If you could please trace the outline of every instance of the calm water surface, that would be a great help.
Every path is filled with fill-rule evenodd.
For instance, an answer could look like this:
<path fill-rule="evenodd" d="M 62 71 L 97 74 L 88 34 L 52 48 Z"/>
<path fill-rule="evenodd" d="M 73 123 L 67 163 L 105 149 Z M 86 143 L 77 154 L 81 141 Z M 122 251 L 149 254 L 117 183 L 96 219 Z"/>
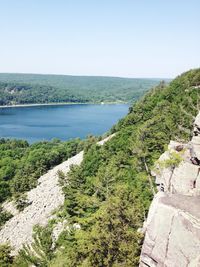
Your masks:
<path fill-rule="evenodd" d="M 129 106 L 125 104 L 109 105 L 93 105 L 86 104 L 82 105 L 73 105 L 51 106 L 20 107 L 12 108 L 0 108 L 0 138 L 9 138 L 26 139 L 31 143 L 42 140 L 50 140 L 53 138 L 58 138 L 62 140 L 65 140 L 78 137 L 83 138 L 89 134 L 100 135 L 107 131 L 121 118 L 127 114 Z"/>

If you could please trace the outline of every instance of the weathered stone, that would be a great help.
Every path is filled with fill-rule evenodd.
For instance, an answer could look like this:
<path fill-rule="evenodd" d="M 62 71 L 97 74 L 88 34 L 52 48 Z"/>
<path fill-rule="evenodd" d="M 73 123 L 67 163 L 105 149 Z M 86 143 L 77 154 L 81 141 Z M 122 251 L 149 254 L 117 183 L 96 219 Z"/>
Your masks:
<path fill-rule="evenodd" d="M 66 229 L 68 229 L 67 222 L 66 220 L 62 221 L 59 221 L 53 229 L 52 233 L 52 237 L 54 242 L 55 243 L 61 233 L 62 232 Z"/>
<path fill-rule="evenodd" d="M 19 211 L 17 210 L 13 201 L 7 202 L 7 201 L 3 203 L 2 208 L 6 211 L 12 214 L 13 215 L 15 215 L 19 213 Z"/>
<path fill-rule="evenodd" d="M 192 164 L 192 157 L 194 158 L 200 159 L 200 134 L 199 130 L 200 126 L 200 112 L 195 120 L 196 128 L 192 140 L 187 144 L 182 144 L 183 149 L 177 149 L 177 142 L 170 142 L 167 153 L 166 151 L 159 159 L 160 163 L 170 158 L 170 152 L 177 152 L 182 158 L 182 162 L 178 166 L 171 168 L 167 168 L 165 167 L 156 174 L 156 179 L 160 184 L 164 184 L 165 193 L 159 191 L 154 198 L 150 208 L 145 228 L 146 232 L 141 254 L 140 263 L 140 267 L 200 267 L 200 167 L 198 164 L 198 160 Z"/>
<path fill-rule="evenodd" d="M 200 197 L 186 197 L 182 195 L 173 195 L 169 196 L 159 192 L 152 203 L 147 221 L 147 229 L 141 255 L 141 262 L 140 266 L 177 267 L 186 267 L 190 263 L 195 262 L 197 257 L 199 256 L 200 246 L 200 212 L 199 205 Z M 188 200 L 191 205 L 188 205 Z"/>
<path fill-rule="evenodd" d="M 171 180 L 171 184 L 172 190 L 171 190 L 173 193 L 188 194 L 188 195 L 193 194 L 193 189 L 198 189 L 197 186 L 196 181 L 199 174 L 200 168 L 200 166 L 197 166 L 187 162 L 182 162 L 174 171 Z"/>
<path fill-rule="evenodd" d="M 193 136 L 192 141 L 191 139 L 192 146 L 193 144 L 194 153 L 195 153 L 197 158 L 200 159 L 200 136 L 199 135 L 197 136 Z"/>
<path fill-rule="evenodd" d="M 195 125 L 199 127 L 200 127 L 200 112 L 199 112 L 195 119 L 194 124 Z"/>
<path fill-rule="evenodd" d="M 186 195 L 196 195 L 200 194 L 200 166 L 192 164 L 190 155 L 191 141 L 189 145 L 171 141 L 168 147 L 168 151 L 162 154 L 159 159 L 156 167 L 158 172 L 154 172 L 155 177 L 155 181 L 158 186 L 159 191 L 162 184 L 165 192 L 185 194 Z M 180 162 L 179 166 L 175 167 L 171 166 L 167 167 L 163 167 L 164 162 L 170 159 L 171 154 L 176 153 L 182 158 L 182 162 Z M 195 146 L 195 153 L 200 153 L 200 146 Z M 180 151 L 176 151 L 176 147 L 181 145 L 184 149 Z"/>

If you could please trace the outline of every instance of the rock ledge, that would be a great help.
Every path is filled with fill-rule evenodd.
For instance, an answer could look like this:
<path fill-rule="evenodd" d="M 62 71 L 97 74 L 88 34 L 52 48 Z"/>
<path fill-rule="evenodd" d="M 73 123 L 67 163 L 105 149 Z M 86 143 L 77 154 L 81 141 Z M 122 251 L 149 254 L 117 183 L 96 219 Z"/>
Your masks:
<path fill-rule="evenodd" d="M 140 267 L 200 267 L 200 160 L 200 112 L 195 120 L 194 131 L 192 139 L 188 144 L 183 144 L 171 141 L 166 152 L 161 156 L 152 174 L 156 177 L 156 183 L 158 187 L 158 192 L 153 199 L 145 226 L 145 236 L 140 259 Z M 165 164 L 170 158 L 174 154 L 176 158 L 181 159 L 178 165 L 170 166 Z"/>

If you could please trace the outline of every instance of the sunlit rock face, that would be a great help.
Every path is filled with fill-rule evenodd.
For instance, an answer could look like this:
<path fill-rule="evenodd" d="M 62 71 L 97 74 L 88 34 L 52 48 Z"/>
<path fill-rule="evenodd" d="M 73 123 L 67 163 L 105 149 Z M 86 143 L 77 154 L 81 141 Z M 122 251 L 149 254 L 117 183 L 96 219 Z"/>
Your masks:
<path fill-rule="evenodd" d="M 181 195 L 177 194 L 167 195 L 165 193 L 159 192 L 153 200 L 148 217 L 145 238 L 142 250 L 140 266 L 164 266 L 175 267 L 200 266 L 199 256 L 200 246 L 200 210 L 199 205 L 200 201 L 200 197 L 194 197 Z M 192 265 L 192 262 L 198 262 L 198 265 Z"/>
<path fill-rule="evenodd" d="M 200 112 L 195 121 L 193 136 L 191 140 L 188 144 L 184 144 L 171 141 L 166 152 L 161 156 L 152 173 L 157 184 L 158 192 L 154 198 L 150 208 L 147 220 L 145 224 L 145 237 L 142 249 L 140 263 L 140 267 L 196 267 L 200 266 L 200 164 Z"/>

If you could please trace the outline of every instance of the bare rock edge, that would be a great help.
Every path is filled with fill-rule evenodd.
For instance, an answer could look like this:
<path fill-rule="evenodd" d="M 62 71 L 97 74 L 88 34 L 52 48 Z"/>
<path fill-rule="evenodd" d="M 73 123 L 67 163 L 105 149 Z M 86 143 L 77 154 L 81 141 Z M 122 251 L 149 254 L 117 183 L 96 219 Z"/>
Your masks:
<path fill-rule="evenodd" d="M 149 212 L 147 220 L 144 225 L 145 236 L 140 259 L 140 267 L 200 267 L 200 166 L 190 159 L 195 158 L 200 160 L 200 114 L 199 112 L 194 124 L 194 131 L 192 139 L 188 144 L 183 144 L 171 141 L 167 151 L 160 157 L 159 161 L 161 162 L 169 158 L 172 152 L 179 154 L 182 159 L 181 163 L 174 168 L 166 167 L 152 174 L 156 177 L 156 183 L 158 187 L 158 191 L 153 200 Z"/>

